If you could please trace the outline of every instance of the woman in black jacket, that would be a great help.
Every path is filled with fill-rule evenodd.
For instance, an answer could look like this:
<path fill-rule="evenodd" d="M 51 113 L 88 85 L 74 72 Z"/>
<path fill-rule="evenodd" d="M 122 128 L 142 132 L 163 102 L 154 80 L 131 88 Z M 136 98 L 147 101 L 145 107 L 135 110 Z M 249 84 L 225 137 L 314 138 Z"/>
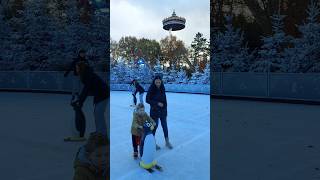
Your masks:
<path fill-rule="evenodd" d="M 89 66 L 85 63 L 78 63 L 76 66 L 77 73 L 78 73 L 81 81 L 83 85 L 83 87 L 79 97 L 79 99 L 78 104 L 81 108 L 88 95 L 92 95 L 94 98 L 93 105 L 94 103 L 94 116 L 96 128 L 96 132 L 99 133 L 109 136 L 107 132 L 107 124 L 105 116 L 106 108 L 107 104 L 107 100 L 110 96 L 110 94 L 109 89 L 107 85 L 98 75 L 93 72 Z"/>
<path fill-rule="evenodd" d="M 153 134 L 155 135 L 159 120 L 160 119 L 166 143 L 166 145 L 169 149 L 173 148 L 170 142 L 169 141 L 168 133 L 167 120 L 167 103 L 165 89 L 163 82 L 160 76 L 156 76 L 153 82 L 149 88 L 146 98 L 146 102 L 151 105 L 150 106 L 150 115 L 152 119 L 156 122 L 156 126 L 154 129 Z M 157 149 L 161 149 L 160 148 L 157 144 Z"/>

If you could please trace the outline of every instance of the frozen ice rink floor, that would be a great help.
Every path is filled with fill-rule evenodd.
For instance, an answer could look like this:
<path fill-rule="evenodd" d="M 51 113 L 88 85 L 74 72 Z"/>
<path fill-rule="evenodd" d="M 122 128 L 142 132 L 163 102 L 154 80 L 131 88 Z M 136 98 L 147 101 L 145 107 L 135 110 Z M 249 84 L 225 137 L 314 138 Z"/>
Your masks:
<path fill-rule="evenodd" d="M 257 180 L 315 180 L 320 179 L 320 106 L 296 104 L 276 103 L 249 101 L 225 100 L 216 100 L 212 100 L 213 132 L 213 156 L 212 178 L 219 180 L 232 180 L 236 179 Z"/>
<path fill-rule="evenodd" d="M 10 93 L 0 92 L 0 117 L 1 121 L 0 132 L 1 143 L 0 158 L 1 159 L 0 170 L 2 180 L 71 180 L 73 176 L 73 161 L 79 147 L 85 143 L 81 142 L 73 143 L 63 141 L 64 136 L 70 135 L 70 122 L 73 117 L 73 110 L 69 104 L 71 99 L 70 95 L 27 93 Z M 90 97 L 85 104 L 83 109 L 87 119 L 87 134 L 93 131 L 94 127 L 92 109 L 92 100 Z"/>
<path fill-rule="evenodd" d="M 139 167 L 138 160 L 134 160 L 132 156 L 133 150 L 131 140 L 131 135 L 130 131 L 132 119 L 133 108 L 130 107 L 132 100 L 131 92 L 111 92 L 111 147 L 110 151 L 111 155 L 111 179 L 116 180 L 120 179 L 127 180 L 137 180 L 150 179 L 169 180 L 173 179 L 193 180 L 197 179 L 202 180 L 208 180 L 210 176 L 210 114 L 210 100 L 209 95 L 179 94 L 177 93 L 167 93 L 168 109 L 168 116 L 167 118 L 170 140 L 174 147 L 171 151 L 164 146 L 164 138 L 161 126 L 157 127 L 156 140 L 162 149 L 156 152 L 156 158 L 159 164 L 163 166 L 164 171 L 160 172 L 156 171 L 151 174 Z M 149 105 L 145 103 L 146 107 L 146 111 L 149 115 Z"/>
<path fill-rule="evenodd" d="M 313 180 L 320 179 L 320 106 L 248 101 L 224 100 L 213 100 L 211 110 L 213 119 L 213 137 L 214 147 L 212 156 L 213 160 L 212 173 L 213 178 L 225 180 L 233 179 L 262 180 Z M 0 92 L 0 114 L 1 124 L 0 128 L 1 148 L 0 155 L 1 163 L 0 167 L 1 179 L 20 180 L 71 180 L 73 173 L 73 160 L 78 149 L 84 143 L 63 143 L 63 137 L 70 134 L 70 122 L 73 112 L 69 104 L 71 95 L 24 93 L 10 93 Z M 157 172 L 151 175 L 147 173 L 138 166 L 138 161 L 133 160 L 130 133 L 130 128 L 132 117 L 132 109 L 128 106 L 131 102 L 131 96 L 129 92 L 111 92 L 111 179 L 173 179 L 209 179 L 209 96 L 203 95 L 180 94 L 168 93 L 168 115 L 169 135 L 174 146 L 173 150 L 165 149 L 162 130 L 160 125 L 157 133 L 156 138 L 162 149 L 156 153 L 158 161 L 164 168 L 164 172 Z M 83 108 L 87 119 L 87 134 L 93 131 L 94 127 L 92 113 L 92 101 L 90 97 Z"/>

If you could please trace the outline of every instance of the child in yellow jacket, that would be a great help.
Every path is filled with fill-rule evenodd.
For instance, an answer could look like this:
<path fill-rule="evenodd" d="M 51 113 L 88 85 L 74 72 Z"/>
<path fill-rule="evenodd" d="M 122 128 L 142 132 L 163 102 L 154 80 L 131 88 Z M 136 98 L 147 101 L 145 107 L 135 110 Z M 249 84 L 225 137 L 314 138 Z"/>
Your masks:
<path fill-rule="evenodd" d="M 133 119 L 131 129 L 132 139 L 132 143 L 134 152 L 133 155 L 134 159 L 137 159 L 138 157 L 138 147 L 140 144 L 140 139 L 142 135 L 143 131 L 143 125 L 146 121 L 153 124 L 153 126 L 156 126 L 156 124 L 154 120 L 145 112 L 145 108 L 143 104 L 141 103 L 139 103 L 136 107 L 136 108 L 133 114 Z"/>

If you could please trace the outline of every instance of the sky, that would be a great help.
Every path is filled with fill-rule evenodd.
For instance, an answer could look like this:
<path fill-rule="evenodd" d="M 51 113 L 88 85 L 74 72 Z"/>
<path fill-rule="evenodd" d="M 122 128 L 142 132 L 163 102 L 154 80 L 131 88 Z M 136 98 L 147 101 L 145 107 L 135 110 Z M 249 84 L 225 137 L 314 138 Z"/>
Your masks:
<path fill-rule="evenodd" d="M 197 32 L 199 32 L 203 34 L 205 38 L 210 39 L 210 0 L 136 0 L 110 0 L 110 32 L 112 40 L 118 41 L 122 36 L 134 36 L 138 38 L 143 38 L 154 39 L 159 41 L 169 35 L 169 32 L 162 29 L 162 20 L 167 17 L 171 16 L 174 9 L 177 15 L 186 18 L 186 28 L 177 32 L 173 32 L 171 33 L 179 38 L 177 39 L 184 41 L 186 46 L 190 46 Z"/>

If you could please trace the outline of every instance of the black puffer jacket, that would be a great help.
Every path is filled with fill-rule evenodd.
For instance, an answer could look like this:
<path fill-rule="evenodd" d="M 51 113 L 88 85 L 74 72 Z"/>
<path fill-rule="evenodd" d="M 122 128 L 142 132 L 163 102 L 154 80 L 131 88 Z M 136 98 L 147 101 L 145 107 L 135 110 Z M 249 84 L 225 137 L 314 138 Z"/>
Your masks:
<path fill-rule="evenodd" d="M 139 92 L 141 94 L 145 92 L 144 88 L 138 83 L 136 82 L 135 86 L 135 90 L 134 95 L 135 95 Z"/>
<path fill-rule="evenodd" d="M 81 106 L 89 94 L 90 95 L 94 96 L 94 104 L 96 104 L 108 98 L 110 94 L 109 89 L 109 88 L 105 82 L 96 74 L 90 69 L 86 71 L 81 81 L 83 84 L 84 85 L 79 98 L 79 104 L 80 102 Z"/>
<path fill-rule="evenodd" d="M 153 118 L 158 118 L 167 116 L 167 102 L 165 90 L 163 83 L 161 85 L 158 89 L 154 83 L 155 80 L 154 79 L 150 87 L 149 88 L 146 98 L 146 101 L 149 105 L 150 103 L 150 116 Z M 164 104 L 164 105 L 165 106 L 161 107 L 157 104 L 160 102 Z"/>

